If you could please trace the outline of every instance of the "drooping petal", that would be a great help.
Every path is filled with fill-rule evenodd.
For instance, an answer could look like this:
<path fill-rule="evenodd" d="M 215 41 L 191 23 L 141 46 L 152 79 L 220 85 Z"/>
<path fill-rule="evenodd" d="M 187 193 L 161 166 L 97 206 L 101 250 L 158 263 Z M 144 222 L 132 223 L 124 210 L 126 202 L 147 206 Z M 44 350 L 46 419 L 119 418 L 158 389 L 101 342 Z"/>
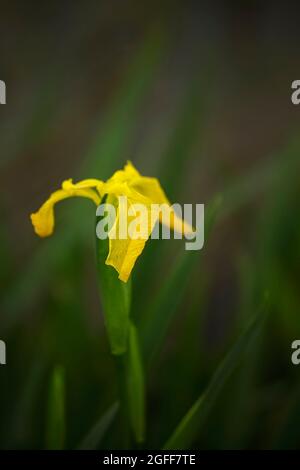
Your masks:
<path fill-rule="evenodd" d="M 146 216 L 142 218 L 140 233 L 136 236 L 133 237 L 131 232 L 129 234 L 130 224 L 135 221 L 136 213 L 134 208 L 136 204 L 140 204 L 135 200 L 128 200 L 128 207 L 125 207 L 119 204 L 115 223 L 109 235 L 109 252 L 106 260 L 106 264 L 114 267 L 118 271 L 120 280 L 127 282 L 133 268 L 137 259 L 141 254 L 157 220 L 155 217 L 151 216 L 149 205 L 145 206 L 147 211 Z M 121 224 L 124 224 L 125 216 L 127 221 L 126 233 L 126 237 L 122 238 L 120 236 L 120 226 L 122 231 L 125 228 Z M 133 215 L 129 216 L 127 208 L 131 209 Z"/>
<path fill-rule="evenodd" d="M 113 240 L 109 239 L 109 254 L 106 260 L 106 265 L 109 265 L 115 268 L 119 274 L 118 278 L 124 282 L 127 282 L 136 261 L 142 252 L 145 246 L 146 240 L 132 240 L 128 239 L 120 240 Z"/>
<path fill-rule="evenodd" d="M 84 197 L 93 200 L 97 206 L 100 202 L 100 196 L 90 187 L 95 187 L 95 180 L 85 180 L 76 184 L 73 184 L 72 180 L 67 180 L 62 183 L 62 189 L 55 191 L 36 213 L 32 213 L 30 217 L 36 234 L 42 237 L 50 236 L 53 232 L 55 223 L 54 220 L 54 207 L 56 203 L 67 198 L 74 197 Z"/>
<path fill-rule="evenodd" d="M 36 234 L 42 237 L 46 237 L 52 234 L 54 229 L 54 212 L 53 208 L 55 203 L 68 197 L 67 193 L 63 190 L 58 190 L 52 194 L 48 200 L 43 204 L 37 212 L 30 215 L 31 220 Z"/>

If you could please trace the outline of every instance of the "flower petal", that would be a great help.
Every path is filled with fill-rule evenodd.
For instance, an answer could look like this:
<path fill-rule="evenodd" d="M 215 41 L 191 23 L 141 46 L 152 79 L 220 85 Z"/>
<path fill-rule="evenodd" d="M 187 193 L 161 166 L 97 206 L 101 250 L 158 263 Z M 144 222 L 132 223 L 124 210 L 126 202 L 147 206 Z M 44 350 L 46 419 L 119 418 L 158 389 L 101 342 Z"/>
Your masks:
<path fill-rule="evenodd" d="M 41 237 L 46 237 L 52 235 L 54 228 L 54 205 L 61 200 L 71 197 L 83 197 L 88 198 L 94 201 L 97 206 L 100 202 L 100 197 L 96 192 L 85 184 L 85 182 L 80 182 L 74 185 L 71 180 L 67 180 L 62 183 L 62 189 L 55 191 L 36 213 L 31 214 L 30 218 L 34 227 L 35 233 Z M 90 180 L 90 185 L 94 185 L 95 181 L 94 179 L 92 183 Z"/>
<path fill-rule="evenodd" d="M 147 206 L 147 221 L 144 220 L 145 224 L 141 229 L 141 234 L 139 238 L 131 238 L 130 233 L 128 233 L 128 228 L 130 224 L 135 218 L 135 216 L 128 216 L 127 208 L 119 205 L 115 223 L 109 235 L 109 252 L 106 260 L 106 264 L 114 267 L 118 271 L 120 280 L 127 282 L 136 261 L 142 252 L 156 222 L 157 218 L 151 217 L 150 208 L 151 207 Z M 122 217 L 127 217 L 127 231 L 125 239 L 120 238 L 120 224 L 122 224 Z M 134 211 L 134 207 L 137 201 L 133 200 L 128 200 L 128 206 Z"/>
<path fill-rule="evenodd" d="M 160 222 L 166 225 L 176 232 L 181 234 L 185 233 L 186 235 L 190 234 L 194 232 L 193 227 L 178 216 L 172 207 L 166 195 L 159 182 L 156 178 L 145 177 L 141 177 L 135 179 L 132 183 L 132 187 L 145 196 L 150 199 L 153 204 L 157 204 L 164 205 L 165 217 L 160 212 Z M 168 214 L 167 205 L 170 211 Z"/>

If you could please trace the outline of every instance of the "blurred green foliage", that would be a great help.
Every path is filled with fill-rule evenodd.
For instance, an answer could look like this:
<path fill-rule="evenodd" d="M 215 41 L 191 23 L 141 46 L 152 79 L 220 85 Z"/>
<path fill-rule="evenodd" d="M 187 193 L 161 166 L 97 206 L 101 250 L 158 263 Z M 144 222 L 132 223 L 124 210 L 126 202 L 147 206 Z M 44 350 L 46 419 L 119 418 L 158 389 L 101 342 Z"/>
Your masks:
<path fill-rule="evenodd" d="M 96 113 L 85 109 L 90 126 L 76 160 L 65 160 L 69 176 L 106 178 L 130 157 L 142 173 L 158 177 L 173 202 L 205 202 L 207 231 L 204 249 L 200 252 L 185 252 L 179 241 L 150 241 L 135 268 L 132 281 L 132 314 L 137 325 L 132 341 L 139 342 L 145 367 L 147 448 L 175 447 L 222 448 L 298 448 L 300 440 L 300 371 L 290 362 L 291 344 L 300 334 L 299 259 L 300 255 L 299 186 L 300 147 L 299 128 L 293 121 L 280 142 L 273 130 L 268 148 L 247 135 L 240 136 L 238 125 L 231 137 L 233 141 L 243 139 L 249 151 L 248 155 L 237 153 L 229 158 L 226 152 L 226 119 L 230 105 L 241 111 L 243 104 L 232 103 L 220 89 L 219 73 L 222 68 L 222 54 L 211 40 L 208 45 L 194 44 L 193 36 L 188 36 L 192 49 L 185 71 L 177 64 L 177 35 L 162 22 L 155 25 L 134 50 L 104 107 Z M 15 133 L 14 142 L 10 141 L 3 125 L 1 129 L 1 165 L 5 176 L 27 170 L 31 182 L 40 181 L 32 193 L 26 184 L 20 188 L 27 195 L 27 204 L 19 206 L 20 194 L 13 208 L 3 200 L 0 209 L 7 222 L 0 226 L 0 250 L 1 302 L 0 337 L 7 343 L 7 365 L 0 368 L 1 411 L 0 448 L 117 448 L 119 443 L 117 379 L 104 328 L 97 286 L 96 257 L 94 242 L 94 213 L 86 201 L 58 208 L 56 234 L 48 240 L 36 240 L 27 221 L 30 211 L 60 184 L 66 170 L 58 166 L 59 156 L 52 163 L 58 167 L 50 178 L 36 160 L 50 158 L 47 153 L 55 127 L 64 125 L 67 116 L 79 111 L 72 103 L 81 84 L 58 103 L 57 86 L 70 80 L 64 53 L 89 41 L 98 28 L 97 20 L 90 13 L 87 30 L 81 28 L 66 47 L 38 78 L 39 88 L 24 91 L 23 113 L 11 112 L 9 118 Z M 260 335 L 250 342 L 242 334 L 268 291 L 269 314 Z M 134 349 L 131 364 L 135 381 L 131 385 L 137 392 L 144 387 L 141 366 Z M 153 101 L 162 100 L 175 71 L 179 76 L 174 101 L 153 106 Z M 67 144 L 76 135 L 71 125 L 57 138 L 63 145 L 61 156 L 71 150 Z M 144 435 L 143 415 L 136 414 L 134 424 L 137 435 Z M 25 230 L 24 252 L 19 246 L 21 230 Z M 143 392 L 134 397 L 143 409 Z M 8 214 L 18 210 L 18 225 Z M 254 115 L 259 116 L 259 100 L 254 107 Z M 84 127 L 84 116 L 78 121 Z"/>

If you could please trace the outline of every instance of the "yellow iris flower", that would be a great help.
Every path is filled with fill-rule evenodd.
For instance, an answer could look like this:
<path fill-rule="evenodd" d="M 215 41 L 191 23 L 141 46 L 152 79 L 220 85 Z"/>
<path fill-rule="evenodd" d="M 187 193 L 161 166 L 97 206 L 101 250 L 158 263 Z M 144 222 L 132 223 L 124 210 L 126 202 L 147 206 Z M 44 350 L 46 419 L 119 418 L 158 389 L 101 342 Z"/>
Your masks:
<path fill-rule="evenodd" d="M 118 204 L 118 196 L 126 196 L 128 200 L 129 205 L 138 203 L 146 205 L 150 209 L 151 204 L 165 204 L 169 206 L 171 216 L 168 224 L 170 228 L 181 233 L 190 233 L 192 228 L 175 214 L 157 178 L 143 177 L 129 161 L 123 169 L 115 172 L 112 177 L 105 182 L 95 179 L 87 179 L 74 184 L 71 179 L 64 181 L 61 188 L 50 195 L 49 199 L 44 203 L 36 213 L 31 214 L 31 220 L 36 234 L 43 238 L 49 236 L 53 233 L 55 224 L 54 217 L 54 207 L 57 202 L 70 197 L 82 197 L 89 198 L 98 206 L 105 195 L 107 196 L 107 202 Z M 126 283 L 137 259 L 143 250 L 146 242 L 150 235 L 153 229 L 154 223 L 150 223 L 148 229 L 148 233 L 143 238 L 137 239 L 132 239 L 128 238 L 124 239 L 109 237 L 109 252 L 106 260 L 106 264 L 114 267 L 119 274 L 119 279 Z M 117 204 L 117 211 L 114 230 L 118 224 L 120 217 L 119 213 L 120 209 Z M 157 216 L 161 218 L 161 213 Z"/>

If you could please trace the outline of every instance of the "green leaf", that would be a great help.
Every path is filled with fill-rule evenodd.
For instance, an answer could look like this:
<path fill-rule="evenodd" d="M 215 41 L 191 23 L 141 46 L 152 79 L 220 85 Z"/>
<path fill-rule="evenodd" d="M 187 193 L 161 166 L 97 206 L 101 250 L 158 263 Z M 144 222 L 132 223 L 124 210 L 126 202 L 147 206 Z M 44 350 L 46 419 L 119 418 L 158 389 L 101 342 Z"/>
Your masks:
<path fill-rule="evenodd" d="M 145 401 L 144 378 L 143 368 L 141 358 L 136 327 L 131 322 L 130 329 L 128 360 L 128 395 L 129 409 L 131 424 L 135 439 L 139 443 L 144 441 L 145 435 Z"/>
<path fill-rule="evenodd" d="M 115 402 L 110 406 L 86 436 L 82 441 L 78 448 L 78 449 L 83 450 L 96 450 L 103 439 L 110 428 L 115 418 L 119 408 L 119 403 Z"/>
<path fill-rule="evenodd" d="M 101 299 L 103 306 L 104 318 L 111 350 L 113 355 L 121 355 L 126 352 L 128 345 L 129 322 L 129 318 L 131 298 L 131 283 L 130 279 L 126 283 L 118 279 L 118 272 L 111 266 L 105 264 L 108 255 L 109 247 L 109 239 L 100 240 L 96 235 L 96 251 L 98 272 L 98 276 L 100 287 Z M 103 217 L 98 217 L 97 222 L 108 215 L 105 210 Z M 105 203 L 105 197 L 102 201 Z"/>
<path fill-rule="evenodd" d="M 51 379 L 49 390 L 46 430 L 46 439 L 47 449 L 55 450 L 56 449 L 63 449 L 65 441 L 65 384 L 64 371 L 62 367 L 58 366 L 54 370 Z"/>
<path fill-rule="evenodd" d="M 255 340 L 261 329 L 265 316 L 265 303 L 263 307 L 259 311 L 251 320 L 248 326 L 241 335 L 215 372 L 206 390 L 198 399 L 183 418 L 164 446 L 164 449 L 182 449 L 190 447 L 201 430 L 206 419 L 221 392 L 224 385 L 232 373 L 239 363 L 242 355 L 247 349 L 250 343 Z"/>
<path fill-rule="evenodd" d="M 119 435 L 121 439 L 121 447 L 125 449 L 130 448 L 131 435 L 133 434 L 134 438 L 137 443 L 143 442 L 145 434 L 145 402 L 144 375 L 137 334 L 135 326 L 130 322 L 129 337 L 129 346 L 126 353 L 115 357 L 118 382 L 119 382 L 120 412 Z"/>

